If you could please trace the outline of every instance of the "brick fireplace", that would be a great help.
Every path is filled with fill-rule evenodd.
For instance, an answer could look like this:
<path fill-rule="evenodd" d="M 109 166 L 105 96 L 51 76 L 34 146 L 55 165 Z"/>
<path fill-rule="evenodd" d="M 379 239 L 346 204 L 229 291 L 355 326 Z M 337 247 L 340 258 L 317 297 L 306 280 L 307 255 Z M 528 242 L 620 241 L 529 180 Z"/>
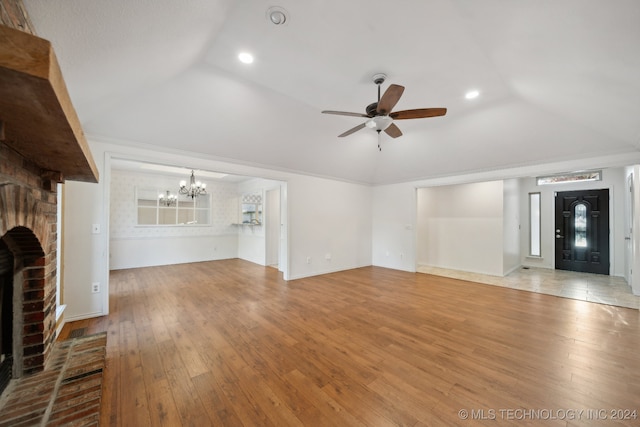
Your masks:
<path fill-rule="evenodd" d="M 55 191 L 57 182 L 50 177 L 56 173 L 46 172 L 0 141 L 0 210 L 2 217 L 0 224 L 0 284 L 1 306 L 2 378 L 6 378 L 9 370 L 13 378 L 42 370 L 50 348 L 55 339 L 56 319 L 56 228 L 57 212 Z"/>
<path fill-rule="evenodd" d="M 57 241 L 62 236 L 57 236 L 57 184 L 70 180 L 98 183 L 98 172 L 71 101 L 51 43 L 34 35 L 33 30 L 20 0 L 0 0 L 0 394 L 3 385 L 12 377 L 17 378 L 43 370 L 51 352 L 56 336 L 56 317 Z"/>

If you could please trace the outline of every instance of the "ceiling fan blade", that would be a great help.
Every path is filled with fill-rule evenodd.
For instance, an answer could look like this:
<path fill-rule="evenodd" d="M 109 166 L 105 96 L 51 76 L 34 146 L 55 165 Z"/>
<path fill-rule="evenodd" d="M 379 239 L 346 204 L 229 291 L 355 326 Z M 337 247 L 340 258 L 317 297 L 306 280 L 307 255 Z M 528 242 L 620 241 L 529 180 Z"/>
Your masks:
<path fill-rule="evenodd" d="M 421 118 L 427 118 L 431 117 L 444 116 L 448 110 L 445 108 L 424 108 L 422 109 L 417 109 L 398 111 L 388 115 L 395 120 L 410 119 Z"/>
<path fill-rule="evenodd" d="M 337 111 L 325 110 L 321 112 L 325 114 L 341 115 L 346 116 L 363 117 L 368 118 L 369 116 L 365 114 L 359 113 L 347 112 Z"/>
<path fill-rule="evenodd" d="M 381 98 L 378 103 L 377 110 L 378 114 L 386 115 L 390 113 L 402 95 L 405 87 L 399 85 L 391 84 L 387 89 Z"/>
<path fill-rule="evenodd" d="M 403 135 L 399 128 L 394 124 L 392 122 L 392 124 L 388 126 L 385 130 L 386 133 L 393 138 L 395 138 L 399 137 Z"/>
<path fill-rule="evenodd" d="M 365 123 L 363 123 L 359 125 L 337 136 L 340 137 L 345 137 L 365 127 Z"/>

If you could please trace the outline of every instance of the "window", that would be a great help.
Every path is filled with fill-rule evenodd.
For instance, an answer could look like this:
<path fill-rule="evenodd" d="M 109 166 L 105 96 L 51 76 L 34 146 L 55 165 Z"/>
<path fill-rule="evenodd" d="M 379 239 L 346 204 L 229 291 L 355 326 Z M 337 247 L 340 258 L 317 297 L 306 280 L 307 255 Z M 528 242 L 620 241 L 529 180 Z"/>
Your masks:
<path fill-rule="evenodd" d="M 592 181 L 598 181 L 602 180 L 602 171 L 589 171 L 585 172 L 577 172 L 558 175 L 547 176 L 537 177 L 536 180 L 537 185 L 545 185 L 567 183 L 577 182 Z"/>
<path fill-rule="evenodd" d="M 192 199 L 189 197 L 176 197 L 172 195 L 167 191 L 156 189 L 142 189 L 136 188 L 137 225 L 209 225 L 211 216 L 211 199 L 209 194 L 204 194 Z"/>
<path fill-rule="evenodd" d="M 530 247 L 529 252 L 530 256 L 541 257 L 541 217 L 540 213 L 541 207 L 541 193 L 529 193 L 529 208 L 530 230 Z"/>

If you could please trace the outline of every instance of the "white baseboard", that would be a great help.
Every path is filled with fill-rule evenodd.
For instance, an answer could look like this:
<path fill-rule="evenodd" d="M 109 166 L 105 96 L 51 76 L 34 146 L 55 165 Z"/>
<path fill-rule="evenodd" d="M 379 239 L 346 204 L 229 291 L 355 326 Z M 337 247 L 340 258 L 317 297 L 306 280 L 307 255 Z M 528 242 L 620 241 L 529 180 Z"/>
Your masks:
<path fill-rule="evenodd" d="M 85 320 L 93 318 L 105 316 L 105 314 L 101 312 L 96 312 L 94 313 L 90 313 L 72 316 L 65 317 L 65 323 L 68 322 L 78 321 L 81 320 Z"/>

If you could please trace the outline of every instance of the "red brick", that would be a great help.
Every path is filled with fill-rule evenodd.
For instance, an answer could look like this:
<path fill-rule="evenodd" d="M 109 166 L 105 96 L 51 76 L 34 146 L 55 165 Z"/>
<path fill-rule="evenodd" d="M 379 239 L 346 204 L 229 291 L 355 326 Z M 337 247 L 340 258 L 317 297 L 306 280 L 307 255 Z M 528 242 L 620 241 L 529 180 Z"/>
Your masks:
<path fill-rule="evenodd" d="M 0 223 L 0 232 L 16 257 L 25 267 L 20 273 L 23 278 L 23 336 L 21 341 L 27 346 L 25 350 L 27 354 L 42 352 L 44 354 L 35 354 L 24 361 L 25 373 L 41 370 L 55 336 L 55 299 L 57 268 L 56 270 L 57 208 L 56 182 L 62 179 L 61 173 L 53 171 L 42 171 L 38 165 L 24 158 L 13 149 L 0 141 L 0 179 L 6 184 L 0 187 L 0 209 L 2 216 Z M 17 0 L 9 0 L 9 3 L 21 3 Z M 7 1 L 1 3 L 6 6 Z"/>

